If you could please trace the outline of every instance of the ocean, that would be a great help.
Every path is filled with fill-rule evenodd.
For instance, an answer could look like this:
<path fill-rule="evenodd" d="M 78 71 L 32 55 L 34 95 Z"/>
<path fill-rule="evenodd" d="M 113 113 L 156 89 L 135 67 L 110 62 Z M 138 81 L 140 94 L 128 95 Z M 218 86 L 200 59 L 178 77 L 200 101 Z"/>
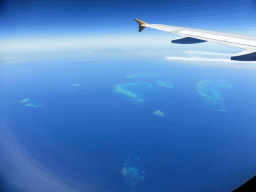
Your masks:
<path fill-rule="evenodd" d="M 103 57 L 50 59 L 11 64 L 1 64 L 2 71 L 0 87 L 1 93 L 1 124 L 11 132 L 16 141 L 30 156 L 36 162 L 46 169 L 51 176 L 78 191 L 83 191 L 87 186 L 95 187 L 95 191 L 136 191 L 140 192 L 159 191 L 216 191 L 229 191 L 237 187 L 254 175 L 256 170 L 255 136 L 256 92 L 256 81 L 255 70 L 226 67 L 202 66 L 195 63 L 168 61 L 164 59 L 110 56 Z M 197 90 L 197 83 L 204 80 L 216 81 L 224 79 L 233 85 L 229 88 L 220 88 L 218 93 L 221 97 L 214 103 L 207 103 Z M 124 83 L 148 83 L 131 89 L 143 102 L 137 100 L 125 94 L 115 92 L 115 86 Z M 123 170 L 129 160 L 129 167 L 135 167 L 139 174 L 125 175 Z M 174 82 L 174 88 L 163 87 L 156 83 L 161 80 L 166 80 Z M 136 78 L 129 78 L 125 76 L 135 74 L 158 74 L 158 76 L 143 75 Z M 218 101 L 226 107 L 225 111 L 218 110 Z M 154 115 L 155 110 L 160 110 L 165 116 Z M 215 93 L 207 90 L 211 97 L 217 97 Z M 134 185 L 130 183 L 131 179 L 136 181 Z M 21 103 L 25 98 L 30 100 Z"/>

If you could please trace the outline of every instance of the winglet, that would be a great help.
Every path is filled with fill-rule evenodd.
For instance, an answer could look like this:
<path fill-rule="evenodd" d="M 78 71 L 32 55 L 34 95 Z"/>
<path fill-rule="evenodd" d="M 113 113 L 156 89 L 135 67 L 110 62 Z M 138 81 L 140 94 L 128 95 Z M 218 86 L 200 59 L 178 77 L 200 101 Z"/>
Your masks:
<path fill-rule="evenodd" d="M 137 19 L 134 20 L 139 24 L 139 32 L 140 32 L 146 27 L 141 25 L 146 25 L 148 24 L 144 22 Z"/>

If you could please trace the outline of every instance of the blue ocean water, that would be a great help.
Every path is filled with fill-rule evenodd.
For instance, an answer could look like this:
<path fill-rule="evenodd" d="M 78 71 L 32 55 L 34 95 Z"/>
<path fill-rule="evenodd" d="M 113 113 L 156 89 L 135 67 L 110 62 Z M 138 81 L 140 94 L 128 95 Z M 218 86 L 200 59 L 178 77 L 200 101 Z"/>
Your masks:
<path fill-rule="evenodd" d="M 2 123 L 9 129 L 17 140 L 30 155 L 43 165 L 57 174 L 60 181 L 63 177 L 83 183 L 101 187 L 103 191 L 206 191 L 210 189 L 214 191 L 229 191 L 240 185 L 255 174 L 256 170 L 255 136 L 256 90 L 255 71 L 244 69 L 202 67 L 195 65 L 189 65 L 156 59 L 142 59 L 127 57 L 106 57 L 85 59 L 81 58 L 76 58 L 32 61 L 24 63 L 2 65 L 1 94 Z M 225 79 L 232 84 L 232 88 L 222 90 L 223 102 L 227 109 L 224 113 L 206 105 L 198 93 L 196 87 L 197 81 L 208 80 L 214 80 Z M 132 102 L 132 98 L 114 92 L 114 86 L 118 84 L 138 81 L 152 83 L 153 87 L 150 91 L 142 91 L 140 96 L 144 99 L 143 103 Z M 122 170 L 129 155 L 132 163 L 145 178 L 133 187 L 126 183 Z M 158 86 L 156 82 L 162 79 L 170 79 L 175 83 L 175 87 L 170 89 Z M 135 74 L 150 73 L 159 74 L 159 77 L 144 77 L 140 79 L 130 79 L 125 76 Z M 40 104 L 40 107 L 29 107 L 19 101 L 27 98 L 33 103 Z M 153 112 L 157 110 L 163 111 L 164 117 L 156 116 Z M 70 86 L 77 83 L 80 86 Z"/>

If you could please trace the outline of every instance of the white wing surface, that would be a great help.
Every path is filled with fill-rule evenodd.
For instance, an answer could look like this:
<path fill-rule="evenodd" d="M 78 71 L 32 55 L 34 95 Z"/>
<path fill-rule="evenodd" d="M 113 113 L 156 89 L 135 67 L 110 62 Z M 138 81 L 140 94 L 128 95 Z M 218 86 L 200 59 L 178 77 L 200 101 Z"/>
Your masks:
<path fill-rule="evenodd" d="M 144 22 L 137 19 L 134 20 L 139 24 L 139 32 L 141 32 L 146 27 L 160 30 L 176 34 L 183 36 L 177 39 L 173 40 L 172 39 L 172 43 L 185 44 L 191 44 L 207 42 L 208 41 L 226 45 L 241 48 L 246 50 L 244 51 L 243 51 L 231 57 L 231 60 L 248 61 L 256 61 L 256 37 L 252 36 L 242 35 L 240 35 L 225 33 L 210 31 L 196 29 L 180 27 L 167 25 L 157 24 L 148 24 Z"/>

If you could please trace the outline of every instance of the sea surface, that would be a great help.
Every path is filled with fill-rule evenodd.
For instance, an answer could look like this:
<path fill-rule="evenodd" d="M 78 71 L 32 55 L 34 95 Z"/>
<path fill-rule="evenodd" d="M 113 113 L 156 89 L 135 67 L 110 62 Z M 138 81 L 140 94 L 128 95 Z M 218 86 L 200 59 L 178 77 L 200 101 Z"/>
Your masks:
<path fill-rule="evenodd" d="M 237 187 L 254 175 L 256 171 L 256 117 L 256 71 L 248 69 L 239 69 L 228 67 L 199 66 L 194 63 L 189 64 L 158 59 L 104 56 L 104 57 L 50 59 L 11 64 L 2 64 L 0 83 L 1 125 L 10 131 L 18 144 L 38 163 L 52 172 L 51 176 L 81 192 L 86 185 L 98 187 L 103 191 L 136 191 L 140 192 L 159 191 L 222 191 L 229 191 Z M 233 87 L 219 89 L 211 97 L 221 97 L 216 103 L 207 103 L 197 90 L 197 83 L 204 80 L 217 81 L 225 79 Z M 120 83 L 146 83 L 144 88 L 138 87 L 130 90 L 135 92 L 143 102 L 137 100 L 124 94 L 115 92 L 115 86 Z M 134 178 L 125 175 L 123 169 L 127 160 L 138 172 L 139 176 Z M 175 84 L 173 88 L 159 86 L 156 81 L 167 80 Z M 126 75 L 143 74 L 140 78 L 127 78 Z M 225 106 L 225 110 L 218 110 L 218 102 Z M 165 116 L 154 114 L 159 109 Z M 129 181 L 133 179 L 137 181 L 133 186 Z M 151 75 L 145 76 L 145 74 L 158 74 L 159 76 Z M 30 99 L 22 104 L 23 99 Z"/>

